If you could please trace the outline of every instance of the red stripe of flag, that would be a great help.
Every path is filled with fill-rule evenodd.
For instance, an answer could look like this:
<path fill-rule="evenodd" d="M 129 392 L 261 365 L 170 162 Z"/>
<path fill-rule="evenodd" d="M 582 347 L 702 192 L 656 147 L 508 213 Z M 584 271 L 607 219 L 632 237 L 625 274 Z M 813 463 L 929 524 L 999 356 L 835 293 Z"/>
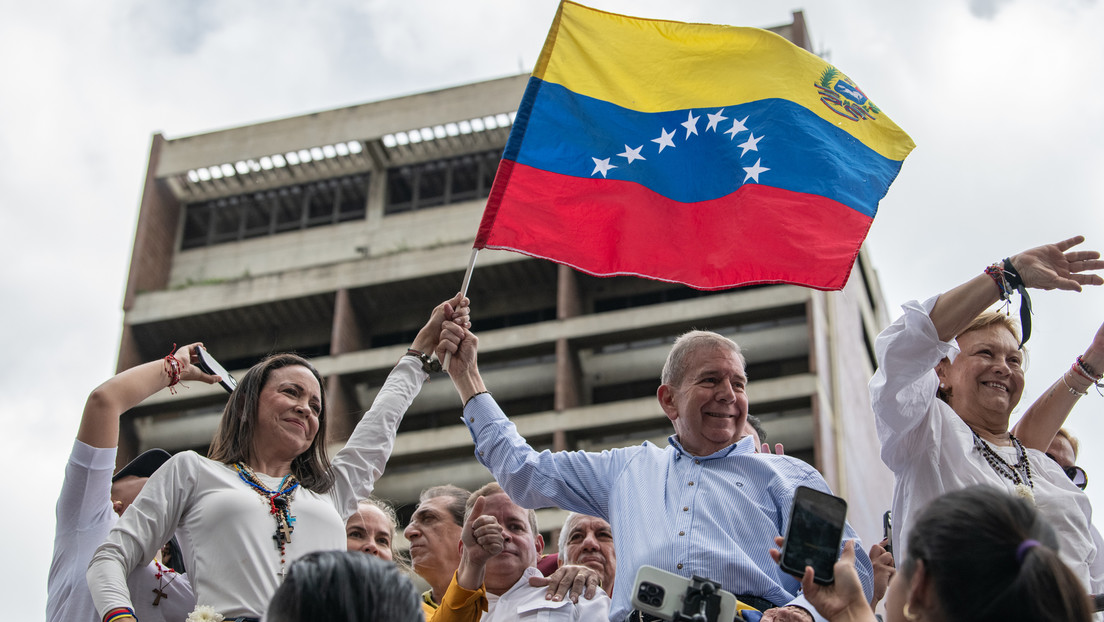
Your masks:
<path fill-rule="evenodd" d="M 872 219 L 841 203 L 823 197 L 747 183 L 733 194 L 709 201 L 683 203 L 666 198 L 638 184 L 616 180 L 564 176 L 503 159 L 476 238 L 475 247 L 509 250 L 566 264 L 597 276 L 636 275 L 712 290 L 750 284 L 790 283 L 834 291 L 843 288 Z M 701 258 L 696 265 L 688 265 L 687 255 Z"/>

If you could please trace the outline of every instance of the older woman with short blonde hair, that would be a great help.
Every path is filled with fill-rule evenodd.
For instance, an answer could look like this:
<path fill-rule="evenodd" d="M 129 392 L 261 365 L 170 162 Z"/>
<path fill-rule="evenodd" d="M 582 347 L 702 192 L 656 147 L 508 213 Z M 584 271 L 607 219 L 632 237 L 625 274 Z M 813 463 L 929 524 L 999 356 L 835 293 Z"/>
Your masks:
<path fill-rule="evenodd" d="M 1068 250 L 1084 240 L 1078 237 L 1019 253 L 961 285 L 922 303 L 914 301 L 904 305 L 904 315 L 878 337 L 875 347 L 880 367 L 869 384 L 884 461 L 895 474 L 894 516 L 894 553 L 903 554 L 918 511 L 939 495 L 974 484 L 990 485 L 1031 501 L 1059 534 L 1059 553 L 1089 591 L 1104 590 L 1104 576 L 1095 576 L 1090 568 L 1098 552 L 1089 533 L 1091 510 L 1088 498 L 1069 481 L 1062 469 L 1043 454 L 1075 402 L 1104 370 L 1104 327 L 1097 333 L 1090 346 L 1027 412 L 1012 435 L 1009 419 L 1024 390 L 1024 353 L 1018 327 L 1002 314 L 984 310 L 1017 288 L 1025 296 L 1026 288 L 1080 290 L 1082 285 L 1101 285 L 1104 279 L 1084 271 L 1104 268 L 1098 252 Z"/>

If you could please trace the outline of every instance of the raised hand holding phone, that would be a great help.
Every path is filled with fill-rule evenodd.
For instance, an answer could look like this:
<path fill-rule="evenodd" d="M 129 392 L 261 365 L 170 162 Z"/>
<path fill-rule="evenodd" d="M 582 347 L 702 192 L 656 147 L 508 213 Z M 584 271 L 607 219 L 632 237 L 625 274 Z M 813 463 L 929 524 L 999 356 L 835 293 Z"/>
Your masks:
<path fill-rule="evenodd" d="M 796 489 L 788 527 L 778 565 L 785 571 L 799 578 L 804 577 L 806 567 L 812 567 L 814 582 L 824 585 L 832 584 L 834 578 L 834 566 L 839 556 L 839 549 L 845 523 L 847 503 L 842 498 L 807 487 L 801 486 Z"/>
<path fill-rule="evenodd" d="M 208 374 L 216 375 L 220 377 L 219 383 L 228 393 L 232 393 L 237 385 L 236 379 L 212 356 L 207 351 L 201 344 L 194 347 L 197 355 L 196 365 Z"/>

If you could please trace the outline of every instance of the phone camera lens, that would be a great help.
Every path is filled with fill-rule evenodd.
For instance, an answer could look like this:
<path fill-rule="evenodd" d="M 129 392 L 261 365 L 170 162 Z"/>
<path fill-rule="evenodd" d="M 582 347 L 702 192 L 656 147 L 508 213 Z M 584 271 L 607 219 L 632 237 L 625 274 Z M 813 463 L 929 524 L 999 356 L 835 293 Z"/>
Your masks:
<path fill-rule="evenodd" d="M 661 607 L 665 593 L 665 589 L 660 586 L 649 582 L 643 582 L 639 585 L 638 592 L 638 599 L 645 604 L 657 608 Z"/>

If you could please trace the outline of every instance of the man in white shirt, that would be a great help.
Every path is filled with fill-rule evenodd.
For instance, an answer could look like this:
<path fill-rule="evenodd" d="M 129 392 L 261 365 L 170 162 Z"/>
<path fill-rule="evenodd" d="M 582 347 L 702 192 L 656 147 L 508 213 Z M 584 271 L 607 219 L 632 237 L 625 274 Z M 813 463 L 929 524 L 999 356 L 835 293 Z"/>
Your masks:
<path fill-rule="evenodd" d="M 558 566 L 562 566 L 566 563 L 587 566 L 598 573 L 601 580 L 600 587 L 607 592 L 612 592 L 616 570 L 616 555 L 613 543 L 612 529 L 609 523 L 603 519 L 571 511 L 565 520 L 561 531 L 559 543 Z"/>
<path fill-rule="evenodd" d="M 483 497 L 482 515 L 493 517 L 501 527 L 503 538 L 503 550 L 487 560 L 484 575 L 489 610 L 481 617 L 481 622 L 489 622 L 537 619 L 553 621 L 558 620 L 570 620 L 607 622 L 610 600 L 605 593 L 600 592 L 592 599 L 546 599 L 544 588 L 531 586 L 528 579 L 542 576 L 536 565 L 544 547 L 544 541 L 537 528 L 535 512 L 515 505 L 496 483 L 491 483 L 474 492 L 468 501 L 466 512 L 470 515 L 477 499 Z"/>

